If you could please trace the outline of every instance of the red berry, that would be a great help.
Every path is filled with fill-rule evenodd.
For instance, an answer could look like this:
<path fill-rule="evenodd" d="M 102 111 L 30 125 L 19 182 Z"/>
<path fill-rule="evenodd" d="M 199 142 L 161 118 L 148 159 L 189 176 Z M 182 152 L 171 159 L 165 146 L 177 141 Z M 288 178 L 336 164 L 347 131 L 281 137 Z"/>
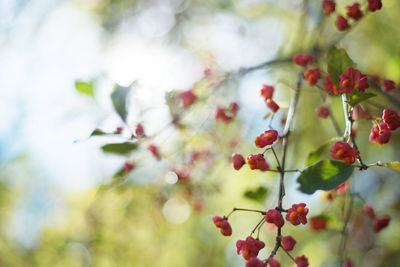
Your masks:
<path fill-rule="evenodd" d="M 347 143 L 341 142 L 337 142 L 332 146 L 330 147 L 331 157 L 335 159 L 340 160 L 345 163 L 350 164 L 354 163 L 356 158 L 359 156 L 358 151 L 354 148 L 353 148 Z"/>
<path fill-rule="evenodd" d="M 280 267 L 280 265 L 279 261 L 276 260 L 272 257 L 271 257 L 268 259 L 268 263 L 270 267 Z"/>
<path fill-rule="evenodd" d="M 269 168 L 269 166 L 264 157 L 263 154 L 249 154 L 247 157 L 247 161 L 249 165 L 251 170 L 258 169 L 262 171 L 268 170 Z"/>
<path fill-rule="evenodd" d="M 309 54 L 295 54 L 292 59 L 294 63 L 301 66 L 305 66 L 312 63 L 314 60 L 314 56 Z"/>
<path fill-rule="evenodd" d="M 290 251 L 293 250 L 294 247 L 296 243 L 296 240 L 294 239 L 290 236 L 285 236 L 287 237 L 282 237 L 281 241 L 283 249 L 286 251 Z"/>
<path fill-rule="evenodd" d="M 203 72 L 205 76 L 208 76 L 212 74 L 212 69 L 210 67 L 206 67 L 208 68 L 205 68 Z"/>
<path fill-rule="evenodd" d="M 264 100 L 271 99 L 273 95 L 274 91 L 274 87 L 273 86 L 269 86 L 264 84 L 263 86 L 262 84 L 261 95 L 264 99 Z"/>
<path fill-rule="evenodd" d="M 135 132 L 136 136 L 140 138 L 141 137 L 145 137 L 145 134 L 143 126 L 141 123 L 138 123 L 136 126 Z"/>
<path fill-rule="evenodd" d="M 191 89 L 180 93 L 178 96 L 178 97 L 181 101 L 183 108 L 187 108 L 191 106 L 197 99 L 197 96 L 194 94 L 193 89 Z"/>
<path fill-rule="evenodd" d="M 280 108 L 278 104 L 271 99 L 267 99 L 265 102 L 268 108 L 272 110 L 273 112 L 277 112 Z"/>
<path fill-rule="evenodd" d="M 159 152 L 158 147 L 153 144 L 150 144 L 148 147 L 148 149 L 158 161 L 161 160 L 161 156 Z"/>
<path fill-rule="evenodd" d="M 271 209 L 267 211 L 265 218 L 266 218 L 266 222 L 274 224 L 278 227 L 282 227 L 284 225 L 284 221 L 283 217 L 279 211 L 275 209 Z"/>
<path fill-rule="evenodd" d="M 380 122 L 379 127 L 377 126 L 373 127 L 370 134 L 369 139 L 372 142 L 376 142 L 380 145 L 382 145 L 388 143 L 390 140 L 391 135 L 391 131 L 387 123 L 383 122 Z"/>
<path fill-rule="evenodd" d="M 292 206 L 288 211 L 286 215 L 286 220 L 290 221 L 293 225 L 305 224 L 307 223 L 307 219 L 306 216 L 308 213 L 308 208 L 305 208 L 306 204 L 304 203 L 300 203 L 298 204 L 293 204 Z"/>
<path fill-rule="evenodd" d="M 333 95 L 338 95 L 340 93 L 338 88 L 337 87 L 332 81 L 330 76 L 328 75 L 325 80 L 324 84 L 325 90 Z"/>
<path fill-rule="evenodd" d="M 348 22 L 344 17 L 340 15 L 339 17 L 338 15 L 336 22 L 336 26 L 339 31 L 344 31 L 351 27 L 350 26 Z"/>
<path fill-rule="evenodd" d="M 239 108 L 239 104 L 236 102 L 232 102 L 230 105 L 230 111 L 234 114 L 236 114 L 238 112 Z"/>
<path fill-rule="evenodd" d="M 381 0 L 368 0 L 368 9 L 373 12 L 382 8 L 382 4 Z"/>
<path fill-rule="evenodd" d="M 360 9 L 360 4 L 358 3 L 354 3 L 353 5 L 349 6 L 346 7 L 347 11 L 347 16 L 353 18 L 354 20 L 358 20 L 363 17 L 363 14 L 361 10 Z"/>
<path fill-rule="evenodd" d="M 382 116 L 383 120 L 388 126 L 392 131 L 395 130 L 400 127 L 400 116 L 394 111 L 389 109 L 385 109 Z"/>
<path fill-rule="evenodd" d="M 234 118 L 233 117 L 226 114 L 226 111 L 222 108 L 221 107 L 217 107 L 217 109 L 215 115 L 215 119 L 218 120 L 222 121 L 223 123 L 227 123 L 232 122 L 230 121 Z"/>
<path fill-rule="evenodd" d="M 345 259 L 342 263 L 341 267 L 354 267 L 354 266 L 353 262 L 349 259 Z"/>
<path fill-rule="evenodd" d="M 391 80 L 384 80 L 383 84 L 382 89 L 384 92 L 388 92 L 394 89 L 395 89 L 395 82 Z"/>
<path fill-rule="evenodd" d="M 296 257 L 294 260 L 297 265 L 297 267 L 308 267 L 309 265 L 308 258 L 306 258 L 303 254 L 302 256 Z"/>
<path fill-rule="evenodd" d="M 249 259 L 246 263 L 245 267 L 264 267 L 266 266 L 264 262 L 260 260 L 256 257 L 253 257 Z"/>
<path fill-rule="evenodd" d="M 232 229 L 230 225 L 226 219 L 218 216 L 214 216 L 212 219 L 217 228 L 220 228 L 220 231 L 222 235 L 227 236 L 231 236 L 232 232 Z"/>
<path fill-rule="evenodd" d="M 322 106 L 317 108 L 316 107 L 315 112 L 317 116 L 322 118 L 326 118 L 330 115 L 330 111 L 328 107 L 324 106 Z"/>
<path fill-rule="evenodd" d="M 367 76 L 362 74 L 357 70 L 353 68 L 348 68 L 345 74 L 340 75 L 340 83 L 339 85 L 342 90 L 341 93 L 351 93 L 354 89 L 358 89 L 360 92 L 364 92 L 367 88 L 369 88 L 368 80 Z"/>
<path fill-rule="evenodd" d="M 387 215 L 380 217 L 376 217 L 373 224 L 373 229 L 375 233 L 379 232 L 388 226 L 390 221 L 390 216 L 388 215 Z"/>
<path fill-rule="evenodd" d="M 134 163 L 132 162 L 133 163 L 127 162 L 124 163 L 123 172 L 126 174 L 132 171 L 135 167 Z"/>
<path fill-rule="evenodd" d="M 245 239 L 247 240 L 238 240 L 236 243 L 237 253 L 238 255 L 242 254 L 243 258 L 247 260 L 253 257 L 257 257 L 258 254 L 261 249 L 265 247 L 265 243 L 261 241 L 250 236 Z"/>
<path fill-rule="evenodd" d="M 304 74 L 305 77 L 308 81 L 311 86 L 315 85 L 319 79 L 320 77 L 320 72 L 318 68 L 313 68 L 315 69 L 308 69 Z"/>
<path fill-rule="evenodd" d="M 368 204 L 365 204 L 364 207 L 364 212 L 372 219 L 374 219 L 376 216 L 374 210 L 372 206 Z"/>
<path fill-rule="evenodd" d="M 238 153 L 232 155 L 232 160 L 233 166 L 235 170 L 239 170 L 245 163 L 244 157 L 240 154 L 236 154 Z"/>
<path fill-rule="evenodd" d="M 310 228 L 315 231 L 325 230 L 327 227 L 327 219 L 323 217 L 317 217 L 319 216 L 310 218 Z"/>
<path fill-rule="evenodd" d="M 342 195 L 342 194 L 346 193 L 347 190 L 349 186 L 349 181 L 347 181 L 342 183 L 334 189 L 338 195 Z"/>
<path fill-rule="evenodd" d="M 259 148 L 263 148 L 268 145 L 271 145 L 277 140 L 278 136 L 278 132 L 275 130 L 270 130 L 266 131 L 262 134 L 256 137 L 255 141 L 255 145 Z"/>
<path fill-rule="evenodd" d="M 322 5 L 322 7 L 326 15 L 328 16 L 335 11 L 335 9 L 336 3 L 334 1 L 328 0 L 323 0 Z"/>

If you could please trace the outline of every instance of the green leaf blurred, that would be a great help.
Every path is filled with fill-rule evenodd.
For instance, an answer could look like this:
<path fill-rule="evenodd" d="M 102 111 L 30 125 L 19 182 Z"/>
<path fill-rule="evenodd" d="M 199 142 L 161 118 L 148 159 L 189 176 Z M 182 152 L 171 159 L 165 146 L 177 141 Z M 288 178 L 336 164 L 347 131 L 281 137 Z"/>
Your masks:
<path fill-rule="evenodd" d="M 90 96 L 94 96 L 94 83 L 93 81 L 89 82 L 79 81 L 81 80 L 76 80 L 75 83 L 75 87 L 78 92 L 82 94 L 84 94 Z"/>
<path fill-rule="evenodd" d="M 268 189 L 262 186 L 261 186 L 254 190 L 248 190 L 244 192 L 244 196 L 249 199 L 253 200 L 260 203 L 263 203 L 268 194 Z"/>
<path fill-rule="evenodd" d="M 90 135 L 91 136 L 96 136 L 107 135 L 107 133 L 99 129 L 95 129 Z"/>
<path fill-rule="evenodd" d="M 356 90 L 349 95 L 348 99 L 348 103 L 353 107 L 359 103 L 368 99 L 376 96 L 377 95 L 372 93 L 366 92 L 362 93 Z"/>
<path fill-rule="evenodd" d="M 129 93 L 130 89 L 130 87 L 126 87 L 118 85 L 116 85 L 114 91 L 111 95 L 112 102 L 115 110 L 124 122 L 126 120 L 128 114 L 127 111 L 127 97 Z"/>
<path fill-rule="evenodd" d="M 384 163 L 381 165 L 383 166 L 397 172 L 400 172 L 400 162 L 398 161 L 392 161 L 394 162 Z"/>
<path fill-rule="evenodd" d="M 323 190 L 330 190 L 335 188 L 339 185 L 344 182 L 352 175 L 354 168 L 352 165 L 346 164 L 339 161 L 329 160 L 323 160 L 316 163 L 305 168 L 298 178 L 297 180 L 300 184 L 299 190 L 307 194 L 311 194 L 320 189 Z"/>
<path fill-rule="evenodd" d="M 123 143 L 117 143 L 107 144 L 101 147 L 101 150 L 102 148 L 103 152 L 108 153 L 120 154 L 122 155 L 127 154 L 136 149 L 137 149 L 137 143 L 125 142 Z"/>
<path fill-rule="evenodd" d="M 355 68 L 357 66 L 356 65 L 348 55 L 346 51 L 343 49 L 338 49 L 334 47 L 328 51 L 327 59 L 328 67 L 328 72 L 334 84 L 339 85 L 340 79 L 340 75 L 346 72 L 347 69 L 351 67 Z"/>

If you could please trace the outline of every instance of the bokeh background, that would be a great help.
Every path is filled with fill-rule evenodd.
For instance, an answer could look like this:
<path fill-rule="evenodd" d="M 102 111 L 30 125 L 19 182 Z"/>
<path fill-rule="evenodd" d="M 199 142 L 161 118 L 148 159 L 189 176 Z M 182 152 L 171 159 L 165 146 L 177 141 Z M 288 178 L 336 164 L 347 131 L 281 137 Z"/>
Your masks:
<path fill-rule="evenodd" d="M 233 237 L 222 237 L 211 221 L 212 216 L 226 214 L 234 207 L 270 209 L 276 205 L 278 182 L 277 174 L 251 171 L 245 168 L 237 172 L 231 168 L 230 155 L 235 152 L 246 154 L 257 152 L 252 144 L 255 137 L 270 124 L 280 130 L 295 86 L 299 69 L 288 62 L 252 71 L 245 75 L 233 75 L 236 71 L 275 59 L 290 59 L 294 53 L 308 51 L 317 45 L 323 48 L 338 38 L 337 46 L 345 49 L 361 71 L 400 82 L 399 0 L 385 0 L 383 10 L 368 15 L 343 37 L 334 29 L 334 18 L 322 20 L 321 1 L 273 0 L 38 0 L 1 0 L 0 5 L 0 224 L 0 266 L 244 266 L 244 260 L 236 254 L 235 241 L 246 237 L 259 219 L 258 215 L 241 213 L 232 215 Z M 393 216 L 390 227 L 378 235 L 372 235 L 360 212 L 363 202 L 356 201 L 351 224 L 352 241 L 348 245 L 349 254 L 359 266 L 397 266 L 400 262 L 399 209 L 400 205 L 399 174 L 384 169 L 371 169 L 351 178 L 352 188 L 381 213 Z M 327 202 L 323 191 L 307 196 L 297 190 L 296 177 L 288 174 L 285 203 L 306 202 L 312 215 L 330 215 L 330 230 L 314 233 L 306 226 L 286 229 L 298 242 L 294 255 L 307 254 L 312 266 L 337 266 L 336 252 L 339 240 L 342 200 Z M 288 167 L 304 168 L 307 154 L 330 138 L 337 135 L 330 121 L 316 117 L 314 109 L 323 104 L 326 95 L 304 84 L 289 148 Z M 141 147 L 130 156 L 107 155 L 100 149 L 102 145 L 129 137 L 131 129 L 139 122 L 143 124 L 150 142 L 158 145 L 163 156 L 161 161 L 155 160 L 147 149 Z M 369 143 L 368 138 L 372 123 L 360 120 L 357 124 L 357 140 L 365 162 L 400 160 L 398 132 L 385 147 Z M 181 114 L 181 127 L 171 124 L 171 105 L 167 106 L 166 95 L 193 88 L 201 95 L 198 103 Z M 113 107 L 110 96 L 116 85 L 131 87 L 127 123 L 123 123 Z M 261 84 L 274 84 L 276 91 L 274 98 L 283 108 L 272 118 L 262 119 L 269 112 L 259 95 Z M 400 99 L 400 88 L 388 95 L 380 94 L 365 105 L 378 117 L 383 107 L 399 109 L 391 99 Z M 234 101 L 240 104 L 240 112 L 234 122 L 227 125 L 214 120 L 216 106 L 227 106 Z M 136 168 L 117 185 L 108 186 L 127 159 L 135 162 Z M 275 229 L 265 226 L 260 233 L 268 248 L 259 254 L 265 258 L 274 245 Z M 344 131 L 344 122 L 340 98 L 329 98 L 332 114 Z M 121 136 L 88 137 L 96 127 L 111 133 L 120 125 L 124 128 Z M 93 95 L 80 94 L 75 87 L 76 80 L 93 85 Z M 277 256 L 284 267 L 293 265 L 281 251 Z M 189 181 L 180 181 L 177 174 L 189 170 Z M 339 1 L 339 11 L 352 1 Z M 205 77 L 204 72 L 208 67 L 213 75 Z"/>

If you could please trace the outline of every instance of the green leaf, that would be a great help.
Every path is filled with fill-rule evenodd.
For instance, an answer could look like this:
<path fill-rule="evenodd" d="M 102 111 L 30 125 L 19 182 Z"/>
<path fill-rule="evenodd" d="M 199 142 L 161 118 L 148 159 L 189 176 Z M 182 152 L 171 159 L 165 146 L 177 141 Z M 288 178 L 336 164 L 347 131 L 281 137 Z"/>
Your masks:
<path fill-rule="evenodd" d="M 130 90 L 130 87 L 126 87 L 117 85 L 116 84 L 114 92 L 111 94 L 111 98 L 114 108 L 123 121 L 126 121 L 127 115 L 127 97 Z"/>
<path fill-rule="evenodd" d="M 93 81 L 89 82 L 85 82 L 78 80 L 76 80 L 75 83 L 75 87 L 78 92 L 82 94 L 84 94 L 90 96 L 94 96 L 94 83 Z"/>
<path fill-rule="evenodd" d="M 328 69 L 328 73 L 330 76 L 334 84 L 339 85 L 340 79 L 340 75 L 345 73 L 347 69 L 351 67 L 355 68 L 356 64 L 353 62 L 344 49 L 338 49 L 334 47 L 329 50 L 327 57 Z"/>
<path fill-rule="evenodd" d="M 123 143 L 114 143 L 105 145 L 101 147 L 102 151 L 107 153 L 122 154 L 127 154 L 136 149 L 138 144 L 129 142 L 125 142 Z"/>
<path fill-rule="evenodd" d="M 384 163 L 381 165 L 383 166 L 397 172 L 400 172 L 400 162 L 398 161 L 392 161 L 394 162 Z"/>
<path fill-rule="evenodd" d="M 245 197 L 258 202 L 262 203 L 265 199 L 268 194 L 268 189 L 264 187 L 260 186 L 255 190 L 247 190 L 244 194 Z"/>
<path fill-rule="evenodd" d="M 357 91 L 353 91 L 353 93 L 351 93 L 347 99 L 348 99 L 348 103 L 352 106 L 354 106 L 359 103 L 365 100 L 376 96 L 376 94 L 366 92 L 362 93 Z"/>
<path fill-rule="evenodd" d="M 325 151 L 330 147 L 333 142 L 342 140 L 342 137 L 335 137 L 330 139 L 324 143 L 315 150 L 311 152 L 308 156 L 306 164 L 306 166 L 308 166 L 320 160 Z"/>
<path fill-rule="evenodd" d="M 90 135 L 91 136 L 96 136 L 107 135 L 107 133 L 99 129 L 95 129 Z"/>
<path fill-rule="evenodd" d="M 335 188 L 348 179 L 352 175 L 354 168 L 352 165 L 346 164 L 339 161 L 329 160 L 323 160 L 315 163 L 305 168 L 300 175 L 297 180 L 300 185 L 299 190 L 307 194 L 311 194 L 320 189 L 323 190 L 330 190 Z"/>

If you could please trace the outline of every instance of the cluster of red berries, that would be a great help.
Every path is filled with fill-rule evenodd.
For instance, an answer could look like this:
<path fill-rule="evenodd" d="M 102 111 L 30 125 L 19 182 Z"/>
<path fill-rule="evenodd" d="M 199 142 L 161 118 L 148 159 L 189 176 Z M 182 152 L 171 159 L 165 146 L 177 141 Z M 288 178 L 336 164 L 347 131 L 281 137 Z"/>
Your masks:
<path fill-rule="evenodd" d="M 247 157 L 247 162 L 251 170 L 258 169 L 262 171 L 265 171 L 269 169 L 269 164 L 265 161 L 264 154 L 258 153 L 260 154 L 249 154 Z M 275 130 L 268 130 L 255 138 L 255 143 L 256 147 L 260 148 L 264 148 L 265 146 L 272 145 L 278 138 L 278 132 Z M 239 170 L 245 163 L 244 157 L 240 154 L 237 153 L 232 155 L 232 163 L 235 170 Z"/>
<path fill-rule="evenodd" d="M 325 90 L 331 94 L 336 95 L 346 93 L 350 93 L 354 90 L 358 89 L 360 92 L 364 92 L 368 87 L 369 89 L 368 79 L 366 75 L 362 74 L 357 70 L 353 68 L 348 68 L 345 74 L 340 74 L 340 79 L 339 88 L 333 83 L 331 77 L 328 75 L 325 80 L 324 85 Z"/>
<path fill-rule="evenodd" d="M 232 121 L 235 117 L 239 109 L 239 107 L 238 103 L 234 102 L 230 104 L 229 108 L 223 108 L 219 106 L 217 108 L 215 114 L 215 119 L 218 120 L 222 121 L 224 123 L 228 123 Z"/>
<path fill-rule="evenodd" d="M 382 230 L 388 226 L 390 221 L 390 217 L 389 215 L 385 215 L 380 217 L 377 217 L 373 208 L 371 205 L 366 204 L 364 207 L 364 211 L 368 217 L 372 219 L 373 221 L 373 231 L 376 233 L 380 232 Z"/>
<path fill-rule="evenodd" d="M 356 21 L 362 18 L 364 14 L 363 13 L 361 9 L 361 7 L 359 3 L 356 2 L 349 6 L 346 6 L 346 12 L 347 18 L 346 18 L 342 15 L 338 15 L 337 19 L 336 20 L 336 26 L 339 31 L 344 31 L 350 28 L 350 25 L 348 19 L 352 19 Z M 322 3 L 322 7 L 324 11 L 327 16 L 335 12 L 336 8 L 336 4 L 334 0 L 323 0 Z M 373 12 L 382 8 L 382 4 L 381 0 L 368 0 L 368 10 Z"/>
<path fill-rule="evenodd" d="M 382 121 L 378 124 L 372 128 L 369 138 L 370 142 L 375 142 L 381 145 L 388 143 L 390 140 L 391 135 L 391 131 L 395 130 L 400 127 L 400 116 L 395 111 L 388 109 L 384 109 L 382 117 Z"/>
<path fill-rule="evenodd" d="M 257 258 L 259 251 L 265 247 L 265 243 L 258 239 L 254 239 L 251 235 L 244 240 L 239 240 L 236 242 L 237 254 L 242 255 L 245 260 L 247 260 L 246 267 L 262 266 L 265 267 L 266 263 Z M 306 224 L 307 220 L 308 209 L 305 203 L 300 203 L 298 204 L 293 204 L 291 208 L 287 211 L 286 220 L 291 222 L 293 225 Z M 273 224 L 280 228 L 284 225 L 284 219 L 281 213 L 276 209 L 270 209 L 265 214 L 265 221 Z M 232 229 L 226 217 L 213 216 L 213 221 L 216 226 L 224 236 L 230 236 L 232 233 Z M 288 252 L 293 250 L 297 240 L 290 236 L 282 236 L 280 240 L 281 247 Z M 305 267 L 309 266 L 308 259 L 303 255 L 294 259 L 298 267 Z M 265 261 L 271 266 L 280 267 L 280 263 L 272 257 Z"/>
<path fill-rule="evenodd" d="M 314 56 L 310 54 L 295 54 L 292 59 L 293 63 L 298 65 L 304 67 L 313 63 L 314 61 Z M 321 76 L 320 70 L 317 68 L 310 68 L 304 72 L 304 76 L 308 81 L 311 86 L 312 86 L 316 85 Z"/>
<path fill-rule="evenodd" d="M 272 97 L 274 92 L 274 86 L 262 85 L 261 94 L 268 108 L 272 110 L 271 111 L 275 113 L 276 112 L 280 109 L 279 105 L 273 100 L 272 101 Z"/>
<path fill-rule="evenodd" d="M 356 158 L 359 156 L 358 150 L 352 147 L 347 143 L 343 142 L 337 142 L 332 146 L 330 147 L 331 157 L 335 159 L 340 160 L 345 163 L 350 164 L 354 163 Z"/>

